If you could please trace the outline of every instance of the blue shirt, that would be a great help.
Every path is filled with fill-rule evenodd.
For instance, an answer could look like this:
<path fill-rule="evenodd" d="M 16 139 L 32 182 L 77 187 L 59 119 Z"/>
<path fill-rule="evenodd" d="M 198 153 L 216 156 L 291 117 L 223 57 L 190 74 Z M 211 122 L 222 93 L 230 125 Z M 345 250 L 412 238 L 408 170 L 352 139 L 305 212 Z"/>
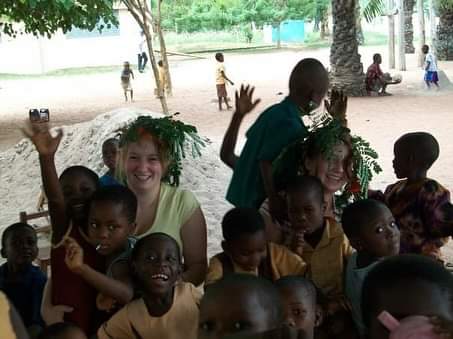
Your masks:
<path fill-rule="evenodd" d="M 110 186 L 121 186 L 121 184 L 112 176 L 106 173 L 107 174 L 105 174 L 99 178 L 99 180 L 101 187 Z"/>
<path fill-rule="evenodd" d="M 23 320 L 25 327 L 29 327 L 33 325 L 39 325 L 43 327 L 44 323 L 41 317 L 40 311 L 44 287 L 47 280 L 46 276 L 40 269 L 40 268 L 31 264 L 27 267 L 19 278 L 13 282 L 8 280 L 8 264 L 6 263 L 0 266 L 0 290 L 2 290 L 17 310 Z"/>

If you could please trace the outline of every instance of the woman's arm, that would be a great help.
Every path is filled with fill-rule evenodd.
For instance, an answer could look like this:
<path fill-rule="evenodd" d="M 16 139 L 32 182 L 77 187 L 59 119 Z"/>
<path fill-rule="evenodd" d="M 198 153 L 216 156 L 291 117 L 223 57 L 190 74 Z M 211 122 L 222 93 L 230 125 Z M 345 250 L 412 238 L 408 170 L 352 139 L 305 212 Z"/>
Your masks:
<path fill-rule="evenodd" d="M 42 301 L 41 308 L 41 315 L 46 325 L 49 326 L 56 323 L 64 321 L 64 314 L 73 311 L 72 307 L 64 305 L 52 305 L 52 286 L 51 279 L 49 278 L 44 288 Z"/>
<path fill-rule="evenodd" d="M 190 282 L 196 286 L 200 285 L 205 279 L 207 268 L 207 233 L 205 217 L 200 207 L 198 207 L 186 223 L 181 227 L 181 238 L 183 246 L 182 251 L 184 262 L 185 271 L 183 273 L 182 277 L 185 282 Z"/>

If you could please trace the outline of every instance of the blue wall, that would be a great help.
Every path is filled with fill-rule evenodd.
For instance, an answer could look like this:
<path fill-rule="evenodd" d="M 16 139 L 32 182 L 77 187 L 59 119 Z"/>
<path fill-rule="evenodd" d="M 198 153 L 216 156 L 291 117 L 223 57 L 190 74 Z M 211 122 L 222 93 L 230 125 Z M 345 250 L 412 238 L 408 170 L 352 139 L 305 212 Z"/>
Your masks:
<path fill-rule="evenodd" d="M 304 42 L 304 37 L 305 33 L 304 28 L 304 20 L 288 20 L 281 23 L 280 26 L 281 42 L 295 42 L 299 43 Z M 278 33 L 277 28 L 273 27 L 272 30 L 272 41 L 277 43 L 278 39 Z"/>

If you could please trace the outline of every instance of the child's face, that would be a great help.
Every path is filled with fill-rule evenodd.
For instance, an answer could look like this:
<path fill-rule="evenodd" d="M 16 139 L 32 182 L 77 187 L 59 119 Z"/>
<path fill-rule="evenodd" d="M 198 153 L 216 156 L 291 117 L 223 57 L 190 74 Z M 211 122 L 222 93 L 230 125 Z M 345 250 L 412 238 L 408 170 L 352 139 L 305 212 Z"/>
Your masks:
<path fill-rule="evenodd" d="M 176 244 L 168 239 L 158 237 L 154 238 L 150 238 L 145 246 L 143 246 L 138 254 L 136 259 L 133 263 L 133 268 L 137 278 L 143 286 L 145 292 L 155 295 L 167 295 L 172 289 L 179 278 L 181 273 L 181 266 L 178 249 Z"/>
<path fill-rule="evenodd" d="M 65 175 L 60 181 L 65 201 L 66 208 L 70 217 L 77 221 L 85 220 L 88 213 L 88 204 L 89 200 L 96 189 L 96 183 L 89 177 L 77 172 L 76 173 Z"/>
<path fill-rule="evenodd" d="M 410 172 L 410 149 L 404 143 L 397 141 L 394 146 L 394 153 L 393 166 L 395 174 L 398 179 L 407 178 Z"/>
<path fill-rule="evenodd" d="M 429 48 L 425 46 L 422 47 L 422 52 L 425 54 L 427 54 L 429 50 Z"/>
<path fill-rule="evenodd" d="M 289 286 L 280 287 L 279 290 L 285 314 L 285 322 L 288 326 L 303 330 L 308 334 L 313 334 L 314 329 L 317 325 L 318 320 L 317 318 L 316 305 L 314 302 L 314 296 L 307 295 L 308 291 L 302 287 L 297 289 Z"/>
<path fill-rule="evenodd" d="M 377 313 L 372 315 L 369 331 L 369 339 L 389 339 L 389 332 L 379 321 L 377 317 L 381 312 L 385 310 L 398 320 L 414 315 L 432 316 L 436 316 L 444 318 L 449 321 L 453 320 L 453 315 L 451 309 L 449 296 L 432 283 L 417 280 L 415 281 L 400 282 L 393 287 L 382 291 L 378 291 L 380 304 L 375 308 Z"/>
<path fill-rule="evenodd" d="M 260 296 L 252 290 L 243 287 L 234 287 L 225 291 L 225 293 L 217 293 L 216 295 L 203 298 L 200 306 L 199 325 L 199 330 L 198 339 L 220 339 L 227 335 L 248 333 L 248 334 L 264 332 L 276 328 L 273 325 L 271 310 L 265 309 L 260 302 Z"/>
<path fill-rule="evenodd" d="M 323 202 L 319 198 L 315 192 L 311 191 L 304 192 L 300 191 L 289 193 L 287 197 L 288 211 L 288 215 L 291 226 L 294 230 L 310 234 L 321 228 L 324 224 L 324 217 L 325 207 Z"/>
<path fill-rule="evenodd" d="M 99 246 L 98 252 L 102 255 L 108 255 L 115 254 L 122 251 L 126 245 L 127 239 L 133 232 L 135 227 L 135 223 L 130 223 L 124 211 L 124 207 L 121 203 L 117 203 L 110 201 L 93 201 L 90 207 L 90 211 L 88 219 L 88 234 L 91 241 L 95 246 Z"/>
<path fill-rule="evenodd" d="M 253 271 L 257 269 L 266 256 L 267 252 L 267 241 L 264 230 L 251 234 L 242 234 L 239 238 L 232 241 L 225 241 L 223 245 L 225 252 L 230 256 L 233 261 L 243 269 L 247 271 Z"/>
<path fill-rule="evenodd" d="M 380 258 L 399 254 L 400 242 L 400 232 L 391 211 L 385 206 L 380 206 L 378 211 L 376 213 L 372 213 L 366 226 L 361 229 L 359 236 L 356 242 L 354 247 L 359 251 L 367 252 L 377 258 Z"/>
<path fill-rule="evenodd" d="M 32 230 L 26 227 L 21 227 L 12 232 L 7 238 L 5 244 L 4 254 L 8 261 L 10 263 L 15 266 L 21 266 L 31 264 L 36 258 L 38 254 L 37 239 L 36 233 Z"/>
<path fill-rule="evenodd" d="M 102 150 L 103 161 L 105 165 L 109 170 L 113 170 L 115 169 L 118 158 L 118 147 L 119 146 L 114 143 L 108 143 L 103 145 Z"/>

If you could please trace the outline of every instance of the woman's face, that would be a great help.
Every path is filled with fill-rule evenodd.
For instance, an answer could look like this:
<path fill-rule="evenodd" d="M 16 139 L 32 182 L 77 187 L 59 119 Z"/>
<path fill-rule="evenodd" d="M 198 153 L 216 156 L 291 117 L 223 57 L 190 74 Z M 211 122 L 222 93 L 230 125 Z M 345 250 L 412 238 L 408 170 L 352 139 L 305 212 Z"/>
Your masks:
<path fill-rule="evenodd" d="M 349 165 L 348 162 L 350 154 L 350 149 L 342 142 L 333 147 L 332 154 L 328 157 L 323 155 L 319 155 L 313 159 L 306 158 L 305 165 L 309 175 L 318 177 L 322 182 L 325 192 L 332 194 L 340 190 L 346 183 L 348 179 L 347 169 Z"/>
<path fill-rule="evenodd" d="M 160 155 L 157 147 L 151 137 L 145 137 L 138 142 L 130 144 L 128 148 L 125 169 L 128 186 L 135 192 L 145 192 L 156 187 L 156 185 L 160 185 L 164 170 L 160 159 Z"/>

